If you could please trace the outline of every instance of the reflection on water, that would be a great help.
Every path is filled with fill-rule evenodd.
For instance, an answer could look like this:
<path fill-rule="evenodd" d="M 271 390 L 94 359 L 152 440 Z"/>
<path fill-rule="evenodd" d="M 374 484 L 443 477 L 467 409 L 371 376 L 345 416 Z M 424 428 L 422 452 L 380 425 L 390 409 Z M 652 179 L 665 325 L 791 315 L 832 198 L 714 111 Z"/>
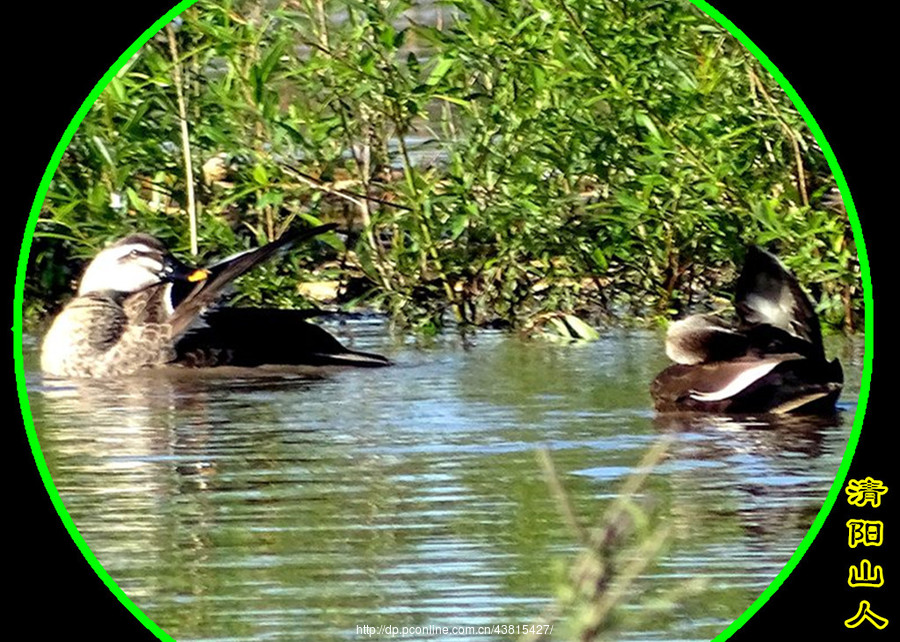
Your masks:
<path fill-rule="evenodd" d="M 706 588 L 667 614 L 626 607 L 618 639 L 711 639 L 737 617 L 768 585 L 799 544 L 825 498 L 840 461 L 853 418 L 862 356 L 860 340 L 838 345 L 849 383 L 837 416 L 825 421 L 653 416 L 646 385 L 665 362 L 657 334 L 614 332 L 587 346 L 556 346 L 485 333 L 463 342 L 448 336 L 424 347 L 392 342 L 378 325 L 347 327 L 358 349 L 385 352 L 399 364 L 384 370 L 161 373 L 113 382 L 51 382 L 30 374 L 30 398 L 39 439 L 57 488 L 76 525 L 104 567 L 140 608 L 177 639 L 356 639 L 356 626 L 387 624 L 399 626 L 500 624 L 533 620 L 553 597 L 560 567 L 575 548 L 534 457 L 537 447 L 548 448 L 576 507 L 588 522 L 598 513 L 661 432 L 674 437 L 667 459 L 652 473 L 647 492 L 677 535 L 664 556 L 638 582 L 648 595 L 692 576 L 707 579 Z"/>

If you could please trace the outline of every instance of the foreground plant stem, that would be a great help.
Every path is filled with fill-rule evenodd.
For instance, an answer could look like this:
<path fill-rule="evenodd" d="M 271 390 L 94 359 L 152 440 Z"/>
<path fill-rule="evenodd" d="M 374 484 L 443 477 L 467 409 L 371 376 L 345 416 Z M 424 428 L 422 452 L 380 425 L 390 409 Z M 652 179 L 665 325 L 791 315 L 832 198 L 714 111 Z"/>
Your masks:
<path fill-rule="evenodd" d="M 548 451 L 541 449 L 535 453 L 565 523 L 581 549 L 570 569 L 566 595 L 547 607 L 536 620 L 534 629 L 542 632 L 528 634 L 522 638 L 522 642 L 552 639 L 548 625 L 555 624 L 566 611 L 578 611 L 574 635 L 584 642 L 593 642 L 607 628 L 610 612 L 632 592 L 636 578 L 655 560 L 672 533 L 669 526 L 661 525 L 642 537 L 637 544 L 626 549 L 622 541 L 633 530 L 646 531 L 648 517 L 633 499 L 644 486 L 652 470 L 664 459 L 673 440 L 670 436 L 666 436 L 653 445 L 635 467 L 596 526 L 587 531 L 575 513 L 574 507 L 561 481 Z M 624 558 L 624 565 L 618 564 Z"/>

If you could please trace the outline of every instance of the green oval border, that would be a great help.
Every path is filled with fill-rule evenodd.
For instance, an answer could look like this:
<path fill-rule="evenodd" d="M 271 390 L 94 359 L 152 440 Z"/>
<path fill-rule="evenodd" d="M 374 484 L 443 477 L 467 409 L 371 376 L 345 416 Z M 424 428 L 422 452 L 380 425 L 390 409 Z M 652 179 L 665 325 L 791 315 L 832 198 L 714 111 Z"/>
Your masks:
<path fill-rule="evenodd" d="M 38 441 L 28 400 L 22 351 L 24 281 L 32 240 L 40 210 L 52 178 L 75 132 L 103 90 L 138 50 L 168 23 L 199 0 L 183 0 L 150 26 L 116 61 L 97 83 L 74 116 L 56 147 L 42 178 L 26 223 L 17 269 L 13 306 L 13 351 L 18 395 L 29 444 L 40 474 L 53 505 L 74 542 L 98 576 L 123 605 L 150 631 L 161 640 L 176 641 L 136 606 L 101 565 L 81 535 L 67 511 L 52 480 Z M 842 488 L 858 443 L 869 395 L 873 356 L 873 299 L 869 264 L 861 227 L 849 189 L 832 149 L 810 111 L 789 82 L 767 56 L 734 24 L 704 0 L 689 0 L 696 6 L 723 27 L 745 47 L 776 80 L 798 110 L 820 146 L 834 176 L 845 204 L 855 243 L 861 270 L 865 310 L 864 329 L 865 350 L 859 397 L 854 422 L 841 465 L 823 505 L 806 535 L 785 566 L 761 595 L 727 628 L 715 638 L 714 642 L 727 640 L 768 601 L 795 568 L 821 529 Z"/>

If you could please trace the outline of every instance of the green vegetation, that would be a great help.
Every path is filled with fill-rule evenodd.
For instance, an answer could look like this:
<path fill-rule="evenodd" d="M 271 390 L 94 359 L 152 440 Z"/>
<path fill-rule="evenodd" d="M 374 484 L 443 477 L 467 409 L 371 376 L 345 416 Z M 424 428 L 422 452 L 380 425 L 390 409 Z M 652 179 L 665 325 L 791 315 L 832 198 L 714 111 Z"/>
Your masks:
<path fill-rule="evenodd" d="M 618 607 L 627 600 L 632 608 L 631 618 L 667 612 L 687 596 L 702 592 L 707 582 L 702 578 L 694 578 L 677 584 L 651 599 L 638 586 L 638 577 L 655 563 L 672 536 L 672 526 L 647 510 L 638 497 L 645 487 L 649 473 L 665 458 L 672 439 L 664 438 L 651 447 L 626 480 L 616 498 L 603 513 L 598 523 L 588 527 L 584 525 L 558 475 L 549 453 L 541 449 L 537 454 L 563 520 L 578 544 L 579 554 L 572 564 L 566 577 L 558 582 L 556 601 L 546 608 L 529 634 L 522 636 L 522 642 L 552 639 L 551 627 L 560 624 L 565 631 L 564 638 L 588 642 L 606 638 L 624 618 Z"/>
<path fill-rule="evenodd" d="M 26 292 L 31 318 L 45 314 L 69 291 L 81 260 L 112 239 L 137 229 L 152 232 L 185 253 L 192 243 L 188 211 L 196 209 L 200 255 L 224 255 L 274 237 L 296 220 L 340 222 L 346 233 L 242 282 L 244 301 L 303 306 L 298 281 L 340 281 L 339 301 L 348 306 L 365 303 L 421 330 L 436 329 L 446 318 L 477 325 L 581 331 L 566 320 L 668 316 L 726 290 L 748 242 L 759 243 L 779 254 L 814 291 L 825 323 L 853 330 L 862 314 L 862 295 L 853 241 L 835 183 L 821 152 L 793 105 L 747 50 L 688 2 L 611 0 L 451 0 L 437 4 L 397 0 L 203 0 L 154 37 L 113 80 L 81 125 L 54 178 L 35 237 Z M 185 156 L 192 160 L 191 180 L 185 181 Z M 186 147 L 181 112 L 186 115 Z"/>

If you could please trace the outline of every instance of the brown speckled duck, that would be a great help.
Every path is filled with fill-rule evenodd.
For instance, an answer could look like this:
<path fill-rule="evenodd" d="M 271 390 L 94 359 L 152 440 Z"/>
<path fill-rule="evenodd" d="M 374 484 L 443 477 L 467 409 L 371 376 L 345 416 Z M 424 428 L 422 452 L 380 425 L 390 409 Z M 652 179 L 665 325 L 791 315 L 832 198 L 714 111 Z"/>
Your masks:
<path fill-rule="evenodd" d="M 657 411 L 692 411 L 722 413 L 832 413 L 843 384 L 843 372 L 838 360 L 826 360 L 819 321 L 811 302 L 793 274 L 773 255 L 756 247 L 750 247 L 736 287 L 735 307 L 739 321 L 734 327 L 711 315 L 695 315 L 671 324 L 667 334 L 666 353 L 676 363 L 662 371 L 651 384 L 651 394 Z"/>
<path fill-rule="evenodd" d="M 331 224 L 285 234 L 272 243 L 247 251 L 200 269 L 191 269 L 174 258 L 157 238 L 144 234 L 132 234 L 100 252 L 87 267 L 76 295 L 54 320 L 43 341 L 41 351 L 41 368 L 46 374 L 61 377 L 103 377 L 129 375 L 146 368 L 174 365 L 193 367 L 230 366 L 251 367 L 268 364 L 382 366 L 390 363 L 382 356 L 349 350 L 324 330 L 305 321 L 314 314 L 309 311 L 213 307 L 231 281 L 290 246 L 335 228 Z"/>

